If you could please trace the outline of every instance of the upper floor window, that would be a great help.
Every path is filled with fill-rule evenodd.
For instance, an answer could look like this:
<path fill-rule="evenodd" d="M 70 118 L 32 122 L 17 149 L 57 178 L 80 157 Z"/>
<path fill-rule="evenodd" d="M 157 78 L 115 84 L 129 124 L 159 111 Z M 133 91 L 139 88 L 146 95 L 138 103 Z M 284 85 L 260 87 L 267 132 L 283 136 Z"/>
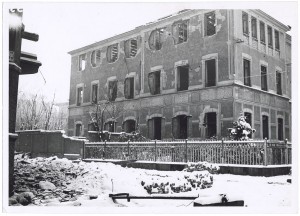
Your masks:
<path fill-rule="evenodd" d="M 272 29 L 269 25 L 267 28 L 268 32 L 268 46 L 271 48 L 273 48 L 273 38 Z"/>
<path fill-rule="evenodd" d="M 101 53 L 100 49 L 96 50 L 94 50 L 91 55 L 91 65 L 94 67 L 96 67 L 100 65 L 100 61 Z"/>
<path fill-rule="evenodd" d="M 244 75 L 244 85 L 249 86 L 251 86 L 251 77 L 250 64 L 250 60 L 246 59 L 243 59 L 243 63 Z"/>
<path fill-rule="evenodd" d="M 253 38 L 257 39 L 257 19 L 253 17 L 251 17 L 251 23 L 252 37 Z"/>
<path fill-rule="evenodd" d="M 189 66 L 187 65 L 183 66 L 181 66 L 177 67 L 177 91 L 179 91 L 188 90 L 189 84 Z"/>
<path fill-rule="evenodd" d="M 137 40 L 135 39 L 130 39 L 126 41 L 125 42 L 125 54 L 126 58 L 131 58 L 136 56 L 137 52 L 137 48 L 138 48 L 137 44 Z"/>
<path fill-rule="evenodd" d="M 150 49 L 155 50 L 160 50 L 162 47 L 163 41 L 164 43 L 165 35 L 165 28 L 161 28 L 159 29 L 153 30 L 150 35 L 149 40 L 149 45 Z"/>
<path fill-rule="evenodd" d="M 281 72 L 280 71 L 276 71 L 276 84 L 277 94 L 282 95 L 282 79 Z"/>
<path fill-rule="evenodd" d="M 153 95 L 160 94 L 160 71 L 157 71 L 149 73 L 148 77 L 148 81 L 150 92 Z"/>
<path fill-rule="evenodd" d="M 118 81 L 116 80 L 112 81 L 109 81 L 108 84 L 108 100 L 111 101 L 115 101 L 115 100 L 117 97 L 117 85 Z"/>
<path fill-rule="evenodd" d="M 108 46 L 107 51 L 107 61 L 110 63 L 115 62 L 118 58 L 118 43 Z"/>
<path fill-rule="evenodd" d="M 79 71 L 81 71 L 85 70 L 86 64 L 86 54 L 83 54 L 79 56 L 79 61 L 78 68 L 79 66 Z"/>
<path fill-rule="evenodd" d="M 206 80 L 205 85 L 207 87 L 211 86 L 215 86 L 216 84 L 216 59 L 209 59 L 211 60 L 206 60 L 205 63 L 205 74 L 206 72 L 205 76 Z"/>
<path fill-rule="evenodd" d="M 269 90 L 268 89 L 267 84 L 267 67 L 263 65 L 261 65 L 261 89 L 265 91 Z"/>
<path fill-rule="evenodd" d="M 176 44 L 179 44 L 187 41 L 188 37 L 188 20 L 184 20 L 186 21 L 177 22 L 174 24 L 173 25 L 173 35 L 176 41 Z"/>
<path fill-rule="evenodd" d="M 125 79 L 124 90 L 124 95 L 126 99 L 130 99 L 134 98 L 134 77 L 129 77 Z"/>
<path fill-rule="evenodd" d="M 262 22 L 260 22 L 260 42 L 264 44 L 265 44 L 266 40 L 265 39 L 265 24 Z"/>
<path fill-rule="evenodd" d="M 242 12 L 242 20 L 243 30 L 243 34 L 247 36 L 249 35 L 249 31 L 248 18 L 248 14 L 246 12 Z"/>
<path fill-rule="evenodd" d="M 212 12 L 206 13 L 205 16 L 205 35 L 208 36 L 214 35 L 216 32 L 216 22 L 215 13 L 214 11 Z"/>
<path fill-rule="evenodd" d="M 92 103 L 97 104 L 98 94 L 98 84 L 96 83 L 94 84 L 92 84 Z"/>
<path fill-rule="evenodd" d="M 275 40 L 275 48 L 276 50 L 280 50 L 279 37 L 279 33 L 276 29 L 274 32 Z"/>
<path fill-rule="evenodd" d="M 77 106 L 80 106 L 82 104 L 83 100 L 83 87 L 78 87 L 77 90 Z"/>

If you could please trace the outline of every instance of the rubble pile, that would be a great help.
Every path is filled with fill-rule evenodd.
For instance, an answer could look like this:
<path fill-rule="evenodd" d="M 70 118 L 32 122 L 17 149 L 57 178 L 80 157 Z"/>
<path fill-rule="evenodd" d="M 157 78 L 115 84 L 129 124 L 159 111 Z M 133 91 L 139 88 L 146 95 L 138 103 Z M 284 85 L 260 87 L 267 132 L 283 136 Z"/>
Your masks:
<path fill-rule="evenodd" d="M 170 194 L 184 192 L 192 191 L 202 189 L 208 188 L 212 187 L 213 181 L 213 176 L 209 172 L 205 170 L 206 171 L 197 171 L 189 173 L 184 173 L 184 176 L 182 172 L 177 178 L 166 176 L 152 177 L 150 181 L 144 182 L 146 181 L 141 181 L 141 184 L 147 192 L 149 194 Z"/>
<path fill-rule="evenodd" d="M 219 166 L 211 164 L 207 162 L 199 162 L 195 163 L 188 163 L 187 168 L 186 168 L 182 171 L 191 172 L 196 171 L 200 171 L 207 170 L 209 173 L 214 174 L 218 174 L 220 169 Z"/>
<path fill-rule="evenodd" d="M 59 159 L 56 157 L 44 158 L 38 157 L 40 158 L 29 159 L 25 154 L 15 155 L 15 167 L 14 171 L 15 183 L 15 194 L 9 200 L 9 205 L 45 205 L 52 201 L 64 202 L 73 201 L 73 205 L 79 205 L 81 203 L 75 202 L 79 196 L 83 194 L 84 190 L 81 188 L 74 189 L 69 187 L 73 181 L 75 179 L 79 176 L 83 176 L 87 172 L 83 172 L 83 167 L 73 163 L 66 159 Z"/>

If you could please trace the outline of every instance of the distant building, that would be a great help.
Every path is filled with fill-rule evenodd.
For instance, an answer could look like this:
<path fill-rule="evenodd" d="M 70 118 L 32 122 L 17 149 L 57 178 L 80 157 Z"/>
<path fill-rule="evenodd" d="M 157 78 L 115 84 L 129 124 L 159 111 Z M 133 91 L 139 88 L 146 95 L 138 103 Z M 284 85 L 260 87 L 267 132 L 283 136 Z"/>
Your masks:
<path fill-rule="evenodd" d="M 142 134 L 151 139 L 177 138 L 175 139 L 222 137 L 228 136 L 228 129 L 241 113 L 247 115 L 247 120 L 257 130 L 252 138 L 258 139 L 265 138 L 282 140 L 291 136 L 291 37 L 286 33 L 290 28 L 260 10 L 184 10 L 177 13 L 138 27 L 130 31 L 84 47 L 69 52 L 72 58 L 71 72 L 68 129 L 68 135 L 87 136 L 88 130 L 92 130 L 90 112 L 93 112 L 95 103 L 109 101 L 122 109 L 117 118 L 113 118 L 105 113 L 106 129 L 113 131 L 122 131 L 131 132 L 138 127 Z"/>

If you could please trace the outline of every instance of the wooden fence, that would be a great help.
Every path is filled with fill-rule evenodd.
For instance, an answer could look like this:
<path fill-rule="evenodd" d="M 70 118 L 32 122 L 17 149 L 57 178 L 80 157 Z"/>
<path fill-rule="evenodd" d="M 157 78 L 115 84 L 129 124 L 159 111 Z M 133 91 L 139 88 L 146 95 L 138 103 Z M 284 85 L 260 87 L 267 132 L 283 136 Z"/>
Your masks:
<path fill-rule="evenodd" d="M 259 165 L 268 165 L 291 164 L 291 144 L 286 141 L 270 141 L 266 140 L 250 141 L 227 141 L 223 140 L 219 141 L 194 141 L 190 140 L 170 141 L 158 141 L 141 142 L 85 142 L 83 157 L 86 158 L 129 160 L 139 160 L 165 162 L 192 162 L 205 161 L 213 163 L 230 164 Z"/>

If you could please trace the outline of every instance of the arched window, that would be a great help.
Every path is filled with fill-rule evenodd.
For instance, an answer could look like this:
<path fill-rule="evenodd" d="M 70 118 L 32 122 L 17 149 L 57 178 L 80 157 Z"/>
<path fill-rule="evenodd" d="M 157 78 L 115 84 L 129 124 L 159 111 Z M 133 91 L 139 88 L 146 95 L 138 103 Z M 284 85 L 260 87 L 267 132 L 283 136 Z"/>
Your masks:
<path fill-rule="evenodd" d="M 82 124 L 81 123 L 77 123 L 75 126 L 75 136 L 81 136 L 82 132 Z"/>
<path fill-rule="evenodd" d="M 157 140 L 161 140 L 162 138 L 162 117 L 154 117 L 148 120 L 148 137 L 153 140 L 155 139 Z"/>
<path fill-rule="evenodd" d="M 184 115 L 178 115 L 172 119 L 172 129 L 173 137 L 176 139 L 187 139 L 188 135 L 188 118 L 189 116 L 182 114 Z"/>
<path fill-rule="evenodd" d="M 127 119 L 129 120 L 124 121 L 123 126 L 123 131 L 127 133 L 130 133 L 135 131 L 136 129 L 136 121 L 132 119 Z"/>

